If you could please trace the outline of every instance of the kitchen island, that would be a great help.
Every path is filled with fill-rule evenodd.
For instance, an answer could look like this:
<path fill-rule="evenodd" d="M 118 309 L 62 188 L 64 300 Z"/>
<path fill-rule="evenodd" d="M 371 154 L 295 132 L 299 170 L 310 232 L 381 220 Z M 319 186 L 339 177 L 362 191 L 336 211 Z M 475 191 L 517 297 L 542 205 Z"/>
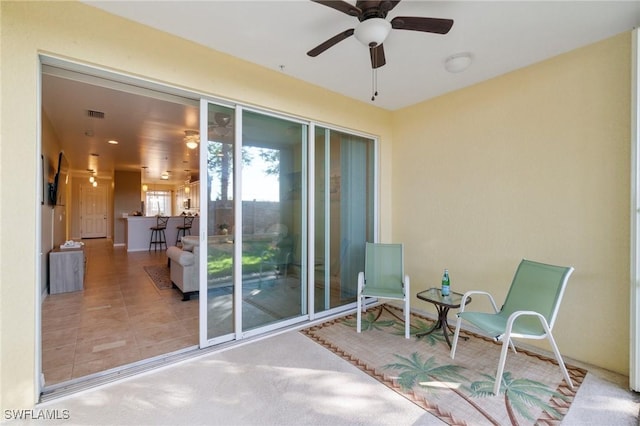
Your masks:
<path fill-rule="evenodd" d="M 149 250 L 149 245 L 151 234 L 151 227 L 156 225 L 156 216 L 129 216 L 121 220 L 125 220 L 125 245 L 128 252 Z M 167 244 L 168 247 L 176 244 L 176 239 L 178 232 L 177 227 L 184 225 L 184 216 L 170 216 L 165 232 Z M 191 230 L 191 235 L 198 235 L 199 231 L 199 216 L 195 216 Z"/>

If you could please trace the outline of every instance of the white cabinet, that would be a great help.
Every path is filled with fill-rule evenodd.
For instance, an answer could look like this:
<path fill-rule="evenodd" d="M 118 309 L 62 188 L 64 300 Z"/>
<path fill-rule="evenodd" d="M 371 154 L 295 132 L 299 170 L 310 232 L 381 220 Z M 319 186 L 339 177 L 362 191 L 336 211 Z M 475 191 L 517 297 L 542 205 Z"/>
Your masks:
<path fill-rule="evenodd" d="M 197 180 L 196 182 L 192 182 L 179 187 L 176 190 L 176 194 L 177 214 L 183 211 L 188 212 L 195 212 L 199 211 L 200 207 L 199 183 Z"/>
<path fill-rule="evenodd" d="M 199 185 L 200 187 L 199 181 L 190 184 L 191 208 L 194 210 L 199 210 L 200 208 L 200 190 Z"/>

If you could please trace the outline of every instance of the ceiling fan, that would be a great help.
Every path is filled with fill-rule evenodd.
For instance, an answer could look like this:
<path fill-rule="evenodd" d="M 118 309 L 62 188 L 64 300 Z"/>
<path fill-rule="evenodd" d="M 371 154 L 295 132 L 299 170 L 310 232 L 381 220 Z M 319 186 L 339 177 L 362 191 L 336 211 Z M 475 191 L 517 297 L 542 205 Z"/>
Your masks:
<path fill-rule="evenodd" d="M 385 0 L 381 1 L 357 1 L 355 6 L 345 1 L 337 0 L 330 1 L 316 0 L 310 0 L 357 18 L 360 23 L 354 28 L 346 30 L 334 36 L 307 52 L 308 56 L 315 57 L 345 39 L 353 35 L 370 50 L 371 63 L 374 70 L 386 64 L 383 43 L 391 29 L 409 30 L 440 34 L 447 34 L 453 25 L 453 20 L 427 17 L 396 17 L 389 21 L 385 20 L 387 13 L 397 6 L 400 0 L 392 1 Z"/>

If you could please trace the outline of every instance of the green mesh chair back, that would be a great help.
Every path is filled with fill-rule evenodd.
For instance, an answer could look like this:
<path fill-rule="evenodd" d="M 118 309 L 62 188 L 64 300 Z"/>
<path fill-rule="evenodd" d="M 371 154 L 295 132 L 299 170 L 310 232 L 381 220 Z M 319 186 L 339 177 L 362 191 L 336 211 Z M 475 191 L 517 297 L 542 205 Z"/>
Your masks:
<path fill-rule="evenodd" d="M 545 264 L 528 260 L 522 260 L 516 272 L 509 291 L 499 315 L 505 321 L 513 313 L 517 311 L 532 311 L 537 312 L 544 316 L 551 330 L 554 324 L 563 294 L 572 268 Z M 531 317 L 523 317 L 514 323 L 513 332 L 525 334 L 543 335 L 545 332 L 538 319 Z"/>
<path fill-rule="evenodd" d="M 368 296 L 391 298 L 404 298 L 403 281 L 404 272 L 403 267 L 403 244 L 398 244 L 366 243 L 365 252 L 365 281 L 364 294 Z"/>

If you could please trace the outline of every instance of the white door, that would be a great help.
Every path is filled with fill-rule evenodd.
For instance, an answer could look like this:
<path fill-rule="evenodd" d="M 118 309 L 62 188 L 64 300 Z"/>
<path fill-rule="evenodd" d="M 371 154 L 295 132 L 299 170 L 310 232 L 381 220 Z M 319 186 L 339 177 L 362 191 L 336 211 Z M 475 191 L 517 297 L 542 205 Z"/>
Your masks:
<path fill-rule="evenodd" d="M 107 205 L 106 188 L 103 184 L 96 187 L 89 185 L 82 185 L 80 189 L 81 238 L 99 238 L 107 236 Z"/>

